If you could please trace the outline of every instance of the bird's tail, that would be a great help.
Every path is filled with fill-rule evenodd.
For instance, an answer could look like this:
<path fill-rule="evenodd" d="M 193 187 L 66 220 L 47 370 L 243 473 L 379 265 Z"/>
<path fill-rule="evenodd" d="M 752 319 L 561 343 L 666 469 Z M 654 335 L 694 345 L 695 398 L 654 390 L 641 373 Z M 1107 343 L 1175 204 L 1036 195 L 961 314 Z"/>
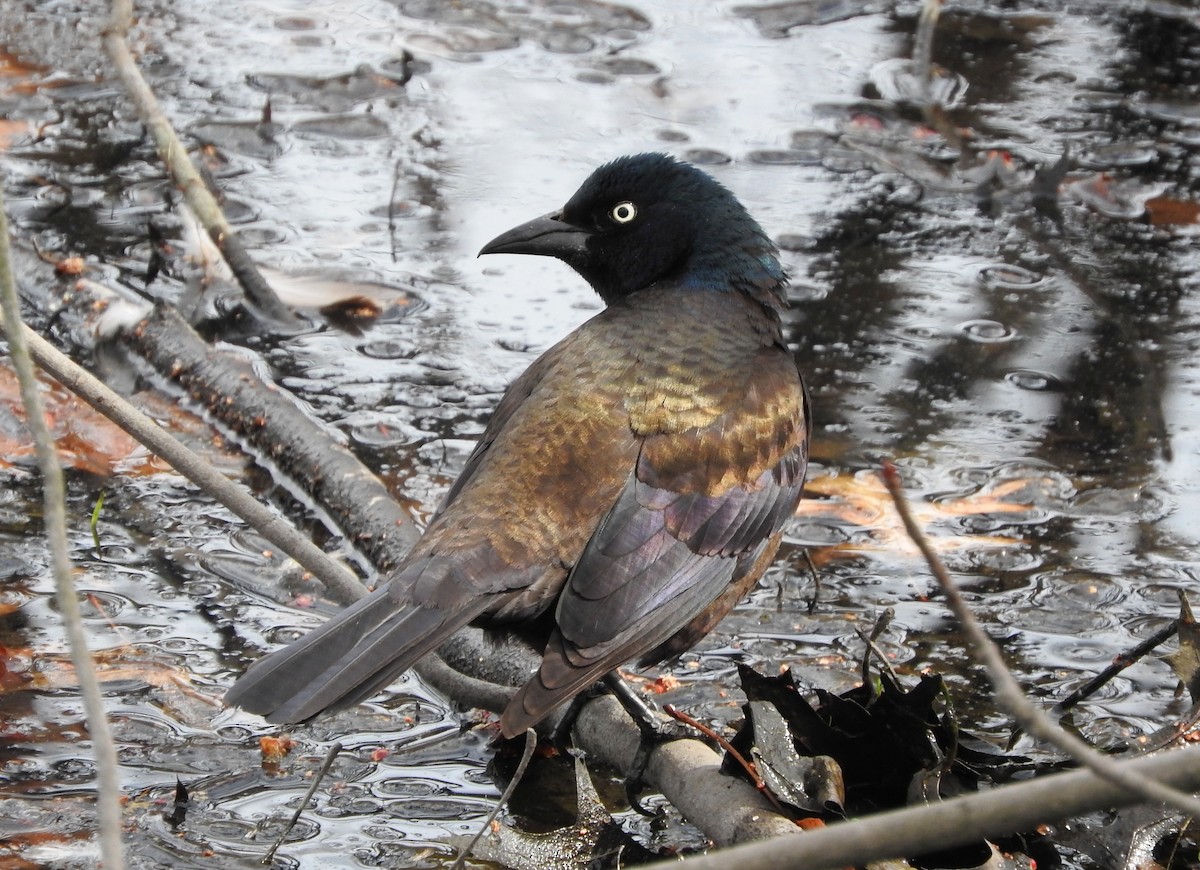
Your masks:
<path fill-rule="evenodd" d="M 402 597 L 409 586 L 403 577 L 381 587 L 303 637 L 255 662 L 227 693 L 225 702 L 261 715 L 273 723 L 294 723 L 306 721 L 321 713 L 351 706 L 379 691 L 460 628 L 470 622 L 491 604 L 490 596 L 481 595 L 467 606 L 443 609 L 410 604 Z"/>

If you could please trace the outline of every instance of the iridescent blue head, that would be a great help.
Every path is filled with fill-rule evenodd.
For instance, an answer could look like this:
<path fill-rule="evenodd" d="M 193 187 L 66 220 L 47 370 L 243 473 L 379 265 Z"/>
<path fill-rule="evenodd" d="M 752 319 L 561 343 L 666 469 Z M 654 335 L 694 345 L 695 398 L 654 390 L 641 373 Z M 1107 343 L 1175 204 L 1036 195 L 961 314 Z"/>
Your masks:
<path fill-rule="evenodd" d="M 777 312 L 785 306 L 783 290 L 786 279 L 772 242 L 731 192 L 702 170 L 663 154 L 649 153 L 619 158 L 595 170 L 562 209 L 512 229 L 487 244 L 480 253 L 519 253 L 553 256 L 567 263 L 585 278 L 608 305 L 645 288 L 670 284 L 686 290 L 741 291 Z"/>

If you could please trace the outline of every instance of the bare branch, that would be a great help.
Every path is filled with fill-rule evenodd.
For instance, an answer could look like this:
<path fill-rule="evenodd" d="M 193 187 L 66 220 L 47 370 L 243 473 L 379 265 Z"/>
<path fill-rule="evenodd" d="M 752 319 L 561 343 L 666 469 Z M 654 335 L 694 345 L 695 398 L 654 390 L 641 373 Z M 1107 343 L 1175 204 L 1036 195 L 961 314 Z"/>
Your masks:
<path fill-rule="evenodd" d="M 36 362 L 57 380 L 242 519 L 316 577 L 329 589 L 344 600 L 352 600 L 366 593 L 366 589 L 352 573 L 325 553 L 284 519 L 256 500 L 239 484 L 232 482 L 132 405 L 31 330 L 25 327 L 23 332 Z"/>
<path fill-rule="evenodd" d="M 143 122 L 153 137 L 159 155 L 183 195 L 186 202 L 220 250 L 248 296 L 264 314 L 282 323 L 296 323 L 295 314 L 285 306 L 254 265 L 239 237 L 229 223 L 166 117 L 152 90 L 141 74 L 127 43 L 127 36 L 133 20 L 133 0 L 113 0 L 110 18 L 102 32 L 102 42 Z"/>
<path fill-rule="evenodd" d="M 998 704 L 1029 733 L 1052 744 L 1101 777 L 1130 791 L 1144 801 L 1166 803 L 1190 816 L 1200 816 L 1200 801 L 1192 796 L 1133 773 L 1094 750 L 1086 742 L 1057 726 L 1045 713 L 1028 701 L 1021 687 L 1008 669 L 996 645 L 984 631 L 963 599 L 943 565 L 909 510 L 895 465 L 885 461 L 882 476 L 910 537 L 921 551 L 947 599 L 948 604 L 967 634 L 974 659 L 985 668 L 994 688 Z"/>
<path fill-rule="evenodd" d="M 57 600 L 68 638 L 71 656 L 77 674 L 96 763 L 100 843 L 104 866 L 110 870 L 121 870 L 125 867 L 121 835 L 121 788 L 117 758 L 103 700 L 83 626 L 77 594 L 74 586 L 67 534 L 64 477 L 54 441 L 47 425 L 29 352 L 12 270 L 8 227 L 3 200 L 0 195 L 0 306 L 3 310 L 3 327 L 18 378 L 28 426 L 33 438 L 43 482 L 45 529 L 50 552 Z"/>
<path fill-rule="evenodd" d="M 1141 796 L 1087 769 L 1041 778 L 943 802 L 886 812 L 770 841 L 746 844 L 704 855 L 649 865 L 660 870 L 682 867 L 689 870 L 824 870 L 864 865 L 879 860 L 955 847 L 1102 809 L 1110 809 L 1140 802 Z M 1156 781 L 1187 789 L 1200 789 L 1200 747 L 1190 747 L 1119 762 L 1123 774 L 1145 781 Z"/>

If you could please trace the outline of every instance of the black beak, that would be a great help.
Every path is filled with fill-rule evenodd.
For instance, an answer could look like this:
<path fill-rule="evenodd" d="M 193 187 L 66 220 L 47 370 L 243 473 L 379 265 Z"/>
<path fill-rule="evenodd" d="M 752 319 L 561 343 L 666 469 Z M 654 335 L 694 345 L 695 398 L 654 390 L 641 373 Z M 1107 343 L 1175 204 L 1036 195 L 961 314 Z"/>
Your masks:
<path fill-rule="evenodd" d="M 531 220 L 498 236 L 482 248 L 478 255 L 503 253 L 551 256 L 569 261 L 585 253 L 585 244 L 591 232 L 562 220 L 560 211 Z"/>

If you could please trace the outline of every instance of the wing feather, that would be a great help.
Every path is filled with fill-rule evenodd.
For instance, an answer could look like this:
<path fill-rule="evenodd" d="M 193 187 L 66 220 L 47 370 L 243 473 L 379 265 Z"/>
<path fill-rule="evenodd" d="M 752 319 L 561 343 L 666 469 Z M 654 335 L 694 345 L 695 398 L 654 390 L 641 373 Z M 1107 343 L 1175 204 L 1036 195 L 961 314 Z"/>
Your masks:
<path fill-rule="evenodd" d="M 706 612 L 718 600 L 725 611 L 735 603 L 745 581 L 754 582 L 765 565 L 761 555 L 778 544 L 778 533 L 799 500 L 805 463 L 790 454 L 803 457 L 807 440 L 801 439 L 775 467 L 764 470 L 750 486 L 736 486 L 719 495 L 664 493 L 632 474 L 570 575 L 556 607 L 556 628 L 546 646 L 539 671 L 520 691 L 501 719 L 505 734 L 514 734 L 541 718 L 561 700 L 589 685 L 614 667 L 653 650 L 671 651 L 670 638 L 697 625 L 710 626 L 720 617 Z"/>

